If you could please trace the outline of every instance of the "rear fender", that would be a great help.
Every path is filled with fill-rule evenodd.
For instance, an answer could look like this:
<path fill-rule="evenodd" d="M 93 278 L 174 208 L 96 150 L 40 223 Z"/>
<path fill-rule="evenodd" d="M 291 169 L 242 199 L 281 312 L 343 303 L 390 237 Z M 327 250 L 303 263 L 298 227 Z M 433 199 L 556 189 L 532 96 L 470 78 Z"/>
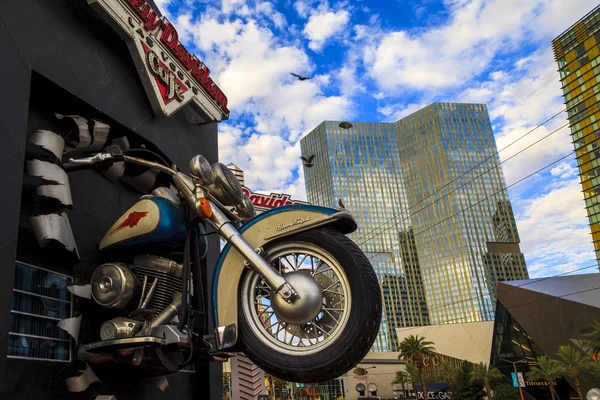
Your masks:
<path fill-rule="evenodd" d="M 257 216 L 242 226 L 239 230 L 245 240 L 256 249 L 262 247 L 269 242 L 304 231 L 328 225 L 346 234 L 356 231 L 357 225 L 349 212 L 317 206 L 299 204 L 280 207 L 268 211 Z M 211 299 L 214 323 L 216 327 L 217 344 L 220 349 L 232 347 L 237 340 L 239 289 L 240 280 L 245 269 L 244 257 L 228 243 L 223 249 L 215 267 L 212 284 Z"/>

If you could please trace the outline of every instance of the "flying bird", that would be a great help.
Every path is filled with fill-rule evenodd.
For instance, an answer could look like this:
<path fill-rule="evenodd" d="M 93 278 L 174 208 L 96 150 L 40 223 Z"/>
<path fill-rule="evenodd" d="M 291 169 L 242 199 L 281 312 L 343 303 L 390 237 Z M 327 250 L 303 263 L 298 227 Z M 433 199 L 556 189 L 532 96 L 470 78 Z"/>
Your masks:
<path fill-rule="evenodd" d="M 338 204 L 340 208 L 345 209 L 345 207 L 343 203 L 341 197 L 338 202 Z"/>
<path fill-rule="evenodd" d="M 315 155 L 312 155 L 307 158 L 303 156 L 299 157 L 303 160 L 303 165 L 309 168 L 313 167 L 314 164 L 313 161 L 315 157 Z"/>
<path fill-rule="evenodd" d="M 297 74 L 293 73 L 289 73 L 293 76 L 297 78 L 298 78 L 298 80 L 302 81 L 310 79 L 310 77 L 301 76 Z"/>

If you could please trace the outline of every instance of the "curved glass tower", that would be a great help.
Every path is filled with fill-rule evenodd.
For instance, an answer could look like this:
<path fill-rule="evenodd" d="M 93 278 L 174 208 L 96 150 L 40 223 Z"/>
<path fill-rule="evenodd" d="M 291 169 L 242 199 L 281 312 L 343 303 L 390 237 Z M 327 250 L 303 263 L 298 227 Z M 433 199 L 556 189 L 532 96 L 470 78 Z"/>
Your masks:
<path fill-rule="evenodd" d="M 493 318 L 496 282 L 500 280 L 524 279 L 528 277 L 501 167 L 495 167 L 500 163 L 486 106 L 476 104 L 435 103 L 394 123 L 384 123 L 325 121 L 300 141 L 303 157 L 315 156 L 313 167 L 304 167 L 308 198 L 312 204 L 338 207 L 340 200 L 358 221 L 358 230 L 350 236 L 367 253 L 379 277 L 383 292 L 383 324 L 373 351 L 395 351 L 398 345 L 394 329 L 398 327 L 489 320 Z"/>

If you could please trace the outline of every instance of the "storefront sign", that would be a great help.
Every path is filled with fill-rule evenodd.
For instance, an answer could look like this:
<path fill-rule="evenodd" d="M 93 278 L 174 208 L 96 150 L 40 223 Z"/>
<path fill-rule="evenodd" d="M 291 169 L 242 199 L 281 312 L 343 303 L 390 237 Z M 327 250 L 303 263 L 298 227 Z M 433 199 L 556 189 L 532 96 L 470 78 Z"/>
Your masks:
<path fill-rule="evenodd" d="M 515 387 L 525 387 L 525 381 L 522 373 L 521 372 L 515 373 L 516 372 L 511 372 L 511 374 L 514 388 Z"/>
<path fill-rule="evenodd" d="M 310 204 L 303 201 L 296 200 L 292 200 L 290 196 L 286 194 L 280 194 L 272 193 L 268 195 L 257 193 L 252 193 L 247 187 L 243 187 L 244 193 L 249 197 L 257 211 L 266 211 L 266 210 L 286 205 L 299 204 Z M 297 222 L 302 223 L 307 221 Z"/>
<path fill-rule="evenodd" d="M 227 107 L 227 98 L 210 77 L 210 70 L 195 55 L 191 54 L 179 40 L 178 32 L 166 18 L 158 16 L 146 0 L 87 0 L 107 22 L 117 30 L 126 41 L 155 112 L 161 112 L 168 117 L 190 102 L 212 122 L 228 119 L 230 113 Z"/>
<path fill-rule="evenodd" d="M 525 381 L 525 385 L 529 387 L 534 386 L 549 386 L 548 382 L 544 381 Z M 551 385 L 556 386 L 557 384 L 557 383 L 553 381 Z"/>
<path fill-rule="evenodd" d="M 429 391 L 427 394 L 427 399 L 438 399 L 443 400 L 452 399 L 452 392 L 437 392 Z M 417 392 L 417 398 L 420 399 L 424 399 L 423 392 Z"/>
<path fill-rule="evenodd" d="M 441 362 L 439 357 L 437 355 L 432 357 L 426 355 L 424 356 L 423 357 L 423 366 L 427 367 L 432 366 L 436 367 L 440 365 Z M 406 362 L 410 364 L 414 363 L 412 357 L 406 358 Z"/>

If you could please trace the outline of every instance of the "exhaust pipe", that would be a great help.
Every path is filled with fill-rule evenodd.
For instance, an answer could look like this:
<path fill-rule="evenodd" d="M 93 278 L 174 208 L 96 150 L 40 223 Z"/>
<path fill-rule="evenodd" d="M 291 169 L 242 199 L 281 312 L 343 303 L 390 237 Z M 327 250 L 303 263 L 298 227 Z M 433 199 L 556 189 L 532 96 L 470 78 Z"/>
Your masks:
<path fill-rule="evenodd" d="M 173 294 L 172 303 L 168 306 L 158 315 L 154 319 L 151 323 L 151 329 L 159 326 L 164 325 L 171 321 L 174 317 L 178 315 L 181 308 L 181 292 L 175 291 Z"/>

